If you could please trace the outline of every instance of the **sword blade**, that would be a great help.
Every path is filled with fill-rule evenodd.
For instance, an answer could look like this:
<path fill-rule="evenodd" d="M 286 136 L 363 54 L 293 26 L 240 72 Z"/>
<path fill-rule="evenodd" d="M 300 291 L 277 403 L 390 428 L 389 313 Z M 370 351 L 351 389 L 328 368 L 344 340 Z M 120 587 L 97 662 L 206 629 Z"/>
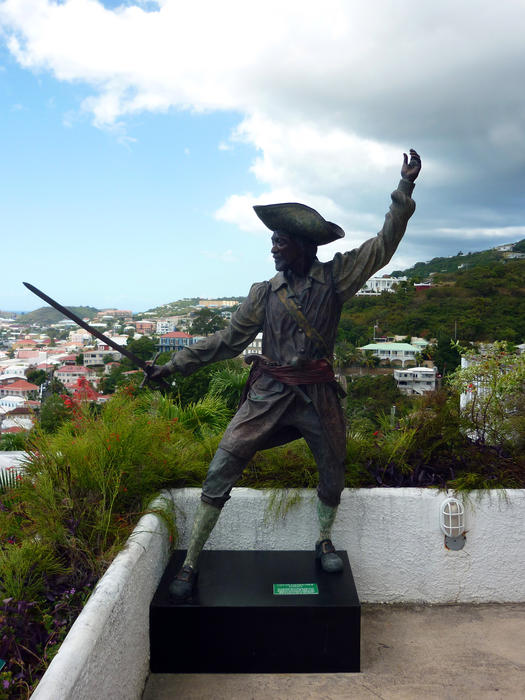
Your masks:
<path fill-rule="evenodd" d="M 124 346 L 117 343 L 85 322 L 68 309 L 31 284 L 26 282 L 22 283 L 33 293 L 38 296 L 61 313 L 72 320 L 89 333 L 131 360 L 137 366 L 146 371 L 150 366 L 143 360 L 135 355 Z"/>

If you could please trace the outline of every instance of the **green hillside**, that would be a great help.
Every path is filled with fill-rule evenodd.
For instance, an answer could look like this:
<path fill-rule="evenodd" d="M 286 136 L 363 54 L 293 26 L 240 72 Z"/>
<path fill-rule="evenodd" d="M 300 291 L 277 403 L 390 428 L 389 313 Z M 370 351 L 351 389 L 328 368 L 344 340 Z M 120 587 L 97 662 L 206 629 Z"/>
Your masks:
<path fill-rule="evenodd" d="M 140 312 L 134 315 L 135 320 L 147 319 L 149 317 L 160 318 L 175 315 L 187 314 L 194 307 L 198 304 L 200 298 L 183 298 L 185 299 L 178 300 Z"/>
<path fill-rule="evenodd" d="M 446 257 L 437 257 L 427 262 L 418 262 L 410 268 L 403 270 L 396 270 L 391 275 L 395 277 L 405 276 L 409 278 L 426 278 L 432 273 L 446 273 L 455 272 L 460 269 L 491 265 L 495 263 L 499 263 L 505 260 L 504 254 L 494 249 L 475 252 L 459 252 L 456 256 Z M 525 253 L 525 238 L 521 241 L 513 244 L 513 251 Z"/>
<path fill-rule="evenodd" d="M 525 260 L 508 261 L 463 268 L 452 273 L 436 274 L 433 278 L 434 287 L 416 292 L 412 283 L 402 283 L 396 293 L 385 292 L 378 297 L 355 297 L 345 304 L 341 319 L 338 338 L 359 346 L 368 342 L 373 336 L 373 328 L 376 322 L 382 335 L 414 335 L 428 338 L 453 337 L 457 332 L 457 338 L 466 341 L 482 341 L 507 340 L 516 343 L 525 342 Z"/>
<path fill-rule="evenodd" d="M 17 320 L 23 323 L 32 324 L 42 326 L 55 324 L 67 318 L 58 311 L 49 306 L 45 306 L 30 312 L 23 314 L 17 315 Z M 86 318 L 91 319 L 95 316 L 98 311 L 96 308 L 87 306 L 72 306 L 67 308 L 82 319 Z"/>
<path fill-rule="evenodd" d="M 173 315 L 180 315 L 189 313 L 192 310 L 198 305 L 201 297 L 195 298 L 186 298 L 174 301 L 164 305 L 159 306 L 137 314 L 135 316 L 136 320 L 151 317 L 165 317 Z M 218 300 L 231 300 L 241 302 L 246 298 L 244 297 L 233 297 L 213 297 Z"/>

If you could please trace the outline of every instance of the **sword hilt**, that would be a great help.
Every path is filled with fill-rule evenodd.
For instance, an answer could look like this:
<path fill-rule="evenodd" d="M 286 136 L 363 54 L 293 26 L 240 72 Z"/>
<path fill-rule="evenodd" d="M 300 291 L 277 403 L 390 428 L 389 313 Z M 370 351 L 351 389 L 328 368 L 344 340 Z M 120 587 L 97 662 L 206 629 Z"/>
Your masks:
<path fill-rule="evenodd" d="M 147 381 L 153 381 L 157 383 L 166 390 L 171 390 L 171 385 L 167 382 L 162 377 L 158 379 L 150 379 L 150 378 L 146 370 L 144 368 L 144 378 L 138 388 L 143 389 Z M 158 350 L 150 362 L 150 366 L 153 366 L 158 357 L 162 353 Z"/>

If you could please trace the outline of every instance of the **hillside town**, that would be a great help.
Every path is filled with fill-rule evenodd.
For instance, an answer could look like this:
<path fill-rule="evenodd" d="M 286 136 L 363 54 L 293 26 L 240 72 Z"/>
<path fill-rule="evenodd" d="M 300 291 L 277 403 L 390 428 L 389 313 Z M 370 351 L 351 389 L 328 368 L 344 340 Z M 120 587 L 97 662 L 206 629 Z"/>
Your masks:
<path fill-rule="evenodd" d="M 73 399 L 104 403 L 113 392 L 107 391 L 105 379 L 121 369 L 122 354 L 92 336 L 72 321 L 65 319 L 50 325 L 28 325 L 22 316 L 18 318 L 0 318 L 0 434 L 24 432 L 31 429 L 37 419 L 42 402 L 53 383 Z M 205 334 L 190 332 L 199 326 L 198 321 L 205 315 L 216 323 L 210 326 L 211 332 L 225 326 L 239 302 L 231 300 L 200 299 L 198 303 L 184 314 L 166 316 L 142 314 L 140 320 L 134 320 L 131 310 L 105 309 L 98 312 L 93 319 L 83 319 L 118 344 L 125 346 L 132 340 L 149 339 L 158 353 L 173 353 L 199 341 Z M 417 366 L 423 350 L 429 341 L 414 336 L 408 344 L 404 336 L 374 338 L 373 342 L 360 348 L 365 366 L 367 358 L 374 358 L 373 364 L 391 367 L 399 387 L 404 394 L 420 394 L 436 389 L 438 378 L 437 370 L 430 361 Z M 262 333 L 258 335 L 242 354 L 262 353 Z M 370 279 L 369 284 L 381 291 L 394 289 L 389 277 L 384 277 L 385 284 L 381 285 Z M 127 375 L 141 373 L 138 369 L 132 368 L 122 374 Z"/>
<path fill-rule="evenodd" d="M 45 307 L 31 314 L 0 312 L 0 435 L 26 433 L 36 424 L 46 397 L 56 395 L 97 404 L 104 404 L 118 387 L 130 382 L 140 383 L 143 373 L 118 351 L 93 336 L 70 319 L 56 317 L 52 323 Z M 120 346 L 126 347 L 146 361 L 158 356 L 166 360 L 169 355 L 195 343 L 207 335 L 225 327 L 243 298 L 185 299 L 136 314 L 130 310 L 113 308 L 97 310 L 86 307 L 91 313 L 81 319 Z M 439 368 L 435 351 L 442 340 L 424 332 L 422 337 L 413 333 L 415 327 L 407 316 L 399 329 L 402 333 L 384 333 L 378 321 L 370 322 L 369 332 L 348 344 L 344 331 L 335 347 L 334 366 L 342 382 L 366 375 L 391 375 L 400 393 L 407 396 L 420 396 L 439 389 L 446 362 Z M 436 259 L 401 273 L 371 277 L 355 296 L 364 303 L 403 297 L 416 300 L 402 303 L 417 307 L 417 299 L 424 300 L 433 292 L 450 294 L 461 282 L 461 276 L 450 280 L 450 270 L 463 277 L 476 274 L 477 265 L 494 260 L 511 272 L 510 264 L 522 264 L 524 242 L 499 246 L 485 252 Z M 241 355 L 262 354 L 262 333 L 258 333 Z M 525 352 L 525 346 L 517 335 L 514 343 L 517 353 Z M 486 278 L 473 282 L 487 288 Z M 453 336 L 458 332 L 454 321 Z M 502 339 L 496 335 L 491 341 Z"/>

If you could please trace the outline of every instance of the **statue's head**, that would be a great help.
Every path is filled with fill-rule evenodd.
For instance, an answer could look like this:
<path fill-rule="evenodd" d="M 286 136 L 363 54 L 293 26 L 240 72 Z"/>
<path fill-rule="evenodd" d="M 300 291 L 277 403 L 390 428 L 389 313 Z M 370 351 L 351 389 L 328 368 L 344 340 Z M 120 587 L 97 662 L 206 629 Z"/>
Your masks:
<path fill-rule="evenodd" d="M 272 232 L 272 252 L 277 270 L 284 271 L 291 269 L 308 269 L 315 258 L 318 246 L 340 239 L 345 235 L 344 231 L 334 223 L 326 221 L 317 211 L 305 205 L 298 203 L 282 203 L 280 204 L 254 206 L 255 213 Z"/>
<path fill-rule="evenodd" d="M 274 231 L 271 239 L 272 245 L 271 252 L 274 259 L 276 270 L 285 272 L 290 269 L 307 270 L 311 265 L 316 257 L 317 251 L 317 245 L 305 238 L 293 235 L 280 231 Z"/>

